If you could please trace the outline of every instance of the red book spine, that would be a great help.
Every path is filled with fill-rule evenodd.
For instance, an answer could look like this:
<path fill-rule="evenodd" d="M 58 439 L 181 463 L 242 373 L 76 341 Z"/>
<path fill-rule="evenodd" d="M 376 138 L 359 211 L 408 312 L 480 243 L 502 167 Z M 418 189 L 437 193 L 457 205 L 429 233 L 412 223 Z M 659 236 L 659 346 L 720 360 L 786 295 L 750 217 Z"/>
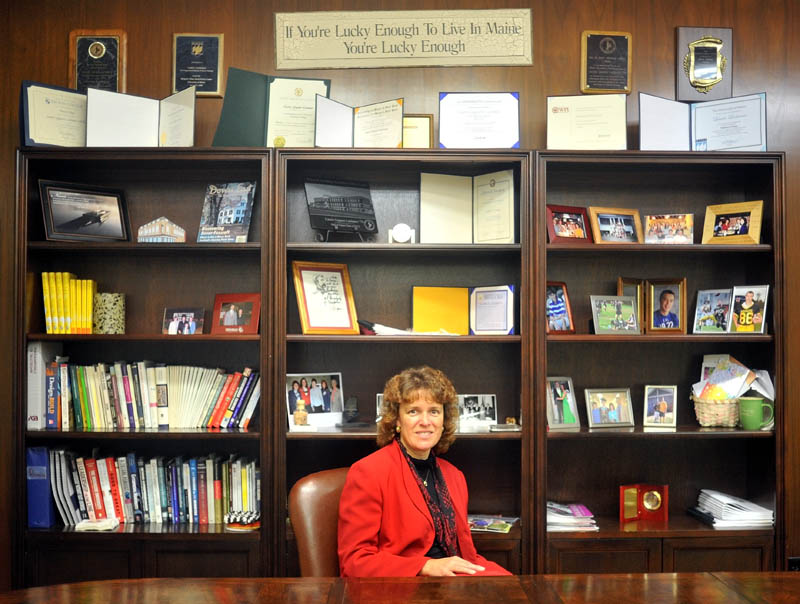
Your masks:
<path fill-rule="evenodd" d="M 84 458 L 84 464 L 85 466 L 95 513 L 95 517 L 99 520 L 107 518 L 107 514 L 105 509 L 101 487 L 95 458 Z"/>
<path fill-rule="evenodd" d="M 119 482 L 116 470 L 115 461 L 113 457 L 109 457 L 99 461 L 106 463 L 106 465 L 114 508 L 116 517 L 119 519 L 120 523 L 124 523 L 124 513 L 122 501 L 120 497 Z"/>
<path fill-rule="evenodd" d="M 229 386 L 226 391 L 224 399 L 218 405 L 213 415 L 212 415 L 210 427 L 215 428 L 220 428 L 222 418 L 227 410 L 232 398 L 236 391 L 243 374 L 240 372 L 235 372 Z"/>

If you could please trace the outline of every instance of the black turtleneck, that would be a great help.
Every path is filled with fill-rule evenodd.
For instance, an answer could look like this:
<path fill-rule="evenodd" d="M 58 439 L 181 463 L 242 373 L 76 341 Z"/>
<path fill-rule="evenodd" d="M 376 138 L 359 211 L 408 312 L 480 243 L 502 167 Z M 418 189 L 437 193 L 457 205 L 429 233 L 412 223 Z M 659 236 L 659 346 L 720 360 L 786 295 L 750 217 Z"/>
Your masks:
<path fill-rule="evenodd" d="M 435 459 L 432 454 L 426 459 L 419 459 L 409 456 L 419 476 L 423 483 L 427 482 L 426 489 L 433 500 L 439 505 L 439 497 L 436 488 L 436 472 Z M 431 558 L 441 558 L 445 557 L 445 553 L 439 543 L 438 539 L 435 539 L 430 549 L 425 555 Z"/>

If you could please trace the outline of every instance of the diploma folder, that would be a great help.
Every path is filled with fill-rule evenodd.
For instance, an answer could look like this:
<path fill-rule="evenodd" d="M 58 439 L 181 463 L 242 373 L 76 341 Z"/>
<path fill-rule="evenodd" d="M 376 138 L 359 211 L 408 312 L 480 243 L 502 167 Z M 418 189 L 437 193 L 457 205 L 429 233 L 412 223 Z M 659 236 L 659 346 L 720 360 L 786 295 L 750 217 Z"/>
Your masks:
<path fill-rule="evenodd" d="M 268 147 L 267 132 L 270 107 L 270 84 L 277 80 L 291 79 L 322 83 L 328 96 L 330 89 L 330 79 L 296 78 L 283 78 L 230 67 L 228 71 L 224 102 L 212 146 L 243 147 Z"/>
<path fill-rule="evenodd" d="M 20 94 L 19 124 L 21 145 L 25 147 L 42 146 L 70 146 L 81 147 L 85 146 L 86 117 L 86 94 L 80 93 L 73 89 L 49 85 L 26 80 L 22 82 Z M 61 99 L 74 104 L 76 110 L 72 114 L 61 109 L 56 109 L 57 105 L 50 102 L 51 95 L 57 99 Z M 51 110 L 44 114 L 38 110 L 43 107 Z M 76 109 L 82 106 L 81 110 Z"/>
<path fill-rule="evenodd" d="M 315 135 L 315 147 L 396 148 L 403 148 L 403 130 L 404 98 L 398 98 L 362 106 L 354 107 L 317 95 L 316 102 Z"/>

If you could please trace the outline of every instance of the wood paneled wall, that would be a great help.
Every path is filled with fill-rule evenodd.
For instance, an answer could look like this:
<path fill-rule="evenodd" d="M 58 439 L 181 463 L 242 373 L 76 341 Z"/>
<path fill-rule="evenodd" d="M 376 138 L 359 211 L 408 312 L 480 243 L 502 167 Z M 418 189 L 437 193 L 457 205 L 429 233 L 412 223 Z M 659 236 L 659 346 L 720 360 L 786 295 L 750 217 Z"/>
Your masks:
<path fill-rule="evenodd" d="M 8 0 L 0 10 L 0 84 L 0 350 L 0 493 L 11 492 L 15 469 L 21 467 L 13 457 L 13 389 L 13 279 L 16 248 L 14 230 L 14 156 L 18 140 L 18 102 L 20 81 L 27 79 L 67 86 L 69 30 L 80 28 L 121 28 L 128 32 L 128 92 L 158 99 L 170 93 L 172 34 L 176 32 L 225 33 L 224 65 L 274 74 L 273 12 L 329 10 L 515 8 L 531 6 L 533 18 L 534 64 L 526 67 L 426 68 L 305 71 L 293 75 L 332 78 L 331 97 L 349 104 L 362 104 L 401 96 L 405 98 L 407 112 L 437 114 L 437 93 L 441 90 L 487 91 L 516 89 L 521 93 L 522 147 L 543 148 L 546 139 L 545 96 L 579 93 L 580 32 L 585 29 L 623 30 L 633 33 L 633 91 L 628 100 L 629 149 L 638 146 L 638 91 L 674 97 L 675 26 L 730 26 L 734 29 L 733 92 L 737 95 L 767 91 L 770 150 L 787 150 L 787 304 L 790 309 L 800 302 L 800 237 L 800 208 L 794 207 L 800 195 L 800 54 L 800 3 L 793 0 L 546 0 L 487 2 L 483 0 L 415 0 L 398 3 L 385 0 L 168 0 Z M 800 555 L 800 438 L 786 438 L 786 556 Z M 11 497 L 0 496 L 0 590 L 9 587 L 12 550 Z M 222 99 L 198 99 L 196 137 L 197 145 L 210 145 L 222 104 Z M 791 371 L 800 361 L 800 342 L 789 337 L 786 393 L 800 390 L 800 375 Z M 784 404 L 788 436 L 800 428 L 800 410 L 793 399 Z M 800 330 L 800 314 L 788 313 L 787 335 Z M 736 268 L 731 266 L 731 282 L 736 281 Z"/>

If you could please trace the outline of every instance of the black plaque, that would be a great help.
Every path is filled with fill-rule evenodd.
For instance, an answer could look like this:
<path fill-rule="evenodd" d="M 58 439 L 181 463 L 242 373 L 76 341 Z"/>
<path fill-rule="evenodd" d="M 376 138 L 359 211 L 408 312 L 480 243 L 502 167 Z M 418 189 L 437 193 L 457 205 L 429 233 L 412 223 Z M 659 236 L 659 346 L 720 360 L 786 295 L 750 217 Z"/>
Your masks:
<path fill-rule="evenodd" d="M 201 96 L 221 96 L 221 84 L 220 80 L 223 46 L 223 34 L 174 34 L 173 90 L 173 94 L 192 86 L 196 86 L 196 95 Z"/>
<path fill-rule="evenodd" d="M 74 71 L 71 75 L 71 84 L 77 91 L 86 93 L 87 88 L 93 88 L 120 93 L 120 83 L 121 59 L 123 51 L 120 36 L 107 36 L 77 35 L 74 40 Z"/>
<path fill-rule="evenodd" d="M 616 92 L 630 93 L 631 89 L 630 80 L 630 68 L 632 39 L 630 34 L 625 32 L 603 32 L 585 31 L 582 37 L 581 91 L 585 93 L 599 93 Z"/>

